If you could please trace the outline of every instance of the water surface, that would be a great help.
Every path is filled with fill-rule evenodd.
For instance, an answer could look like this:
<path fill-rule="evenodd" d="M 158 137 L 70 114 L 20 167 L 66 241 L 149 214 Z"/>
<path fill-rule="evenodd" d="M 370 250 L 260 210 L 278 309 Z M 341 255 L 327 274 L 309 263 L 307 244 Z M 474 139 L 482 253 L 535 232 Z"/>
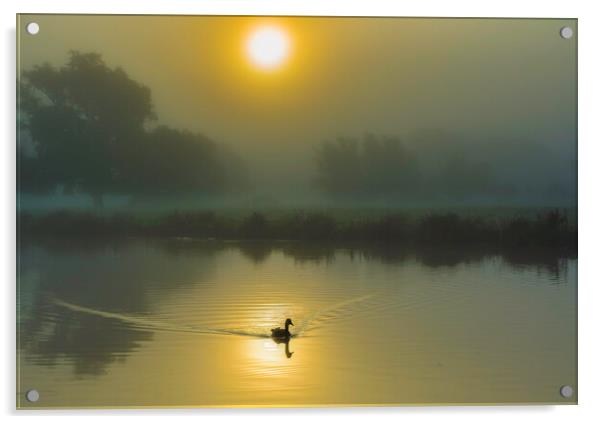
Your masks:
<path fill-rule="evenodd" d="M 450 249 L 409 251 L 380 247 L 331 247 L 289 242 L 271 244 L 182 240 L 131 240 L 116 242 L 23 243 L 20 247 L 18 402 L 21 407 L 66 407 L 303 405 L 433 403 L 574 403 L 576 398 L 565 400 L 558 393 L 562 384 L 576 385 L 576 259 L 545 253 L 488 253 Z M 282 324 L 288 316 L 294 321 L 293 337 L 287 345 L 268 338 L 270 328 Z M 42 394 L 35 406 L 24 401 L 24 392 L 32 387 Z"/>

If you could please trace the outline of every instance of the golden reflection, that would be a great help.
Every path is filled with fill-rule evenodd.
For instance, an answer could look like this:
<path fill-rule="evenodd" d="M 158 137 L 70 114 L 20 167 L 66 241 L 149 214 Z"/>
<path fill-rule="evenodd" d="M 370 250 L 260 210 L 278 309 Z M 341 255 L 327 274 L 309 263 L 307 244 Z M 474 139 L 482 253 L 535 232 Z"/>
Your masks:
<path fill-rule="evenodd" d="M 291 338 L 286 339 L 278 338 L 255 338 L 253 339 L 248 339 L 248 342 L 244 348 L 248 353 L 249 359 L 259 362 L 267 366 L 272 365 L 278 365 L 284 363 L 283 359 L 290 359 L 295 351 L 291 351 L 290 344 Z M 284 355 L 282 355 L 282 350 L 280 346 L 278 346 L 284 344 Z"/>
<path fill-rule="evenodd" d="M 277 364 L 282 362 L 282 356 L 278 347 L 271 339 L 267 338 L 263 339 L 249 339 L 250 342 L 248 347 L 248 351 L 250 358 L 262 363 L 267 366 Z"/>
<path fill-rule="evenodd" d="M 546 336 L 548 328 L 566 335 L 571 322 L 569 315 L 548 314 L 572 304 L 575 284 L 545 285 L 548 277 L 533 270 L 519 270 L 525 281 L 539 281 L 534 285 L 511 285 L 506 282 L 518 271 L 505 267 L 499 259 L 470 267 L 445 270 L 448 281 L 442 288 L 433 269 L 412 261 L 399 263 L 399 268 L 383 267 L 380 262 L 361 262 L 340 253 L 328 267 L 309 261 L 302 266 L 279 252 L 273 252 L 259 267 L 242 251 L 234 250 L 210 256 L 221 271 L 215 284 L 169 285 L 169 291 L 145 291 L 155 305 L 147 317 L 128 312 L 121 315 L 113 297 L 98 307 L 101 314 L 91 308 L 57 309 L 66 318 L 61 327 L 73 337 L 64 359 L 58 358 L 53 368 L 42 362 L 47 356 L 27 357 L 20 375 L 23 382 L 33 382 L 43 396 L 38 404 L 46 406 L 300 405 L 365 403 L 420 402 L 445 402 L 487 401 L 496 396 L 503 400 L 529 399 L 544 400 L 557 391 L 556 382 L 560 380 L 574 384 L 575 369 L 566 366 L 572 340 L 566 340 L 566 348 L 557 355 L 545 354 L 556 338 Z M 209 279 L 199 264 L 208 259 L 206 251 L 178 259 L 177 270 L 186 270 L 183 280 L 200 281 Z M 134 245 L 120 251 L 119 258 L 136 258 L 144 252 L 147 263 L 161 264 L 162 250 L 146 251 L 146 245 Z M 47 269 L 62 269 L 57 278 L 72 274 L 71 259 L 54 255 L 43 268 L 31 268 L 36 275 Z M 542 337 L 531 341 L 530 333 L 522 331 L 515 325 L 528 317 L 537 317 Z M 269 335 L 274 326 L 285 330 L 289 316 L 291 337 L 274 340 Z M 513 301 L 491 309 L 491 289 Z M 503 343 L 510 335 L 528 348 L 525 352 L 508 349 Z M 498 390 L 475 382 L 505 378 L 505 386 Z M 230 333 L 210 334 L 189 332 L 190 328 L 234 330 Z M 483 323 L 504 337 L 497 338 L 477 326 L 473 314 Z M 367 295 L 364 278 L 350 278 L 350 274 L 360 276 L 368 270 L 373 279 Z M 458 289 L 471 290 L 471 298 L 458 300 L 452 296 Z M 84 335 L 69 325 L 73 316 L 88 330 Z M 73 304 L 89 305 L 89 298 L 70 294 Z M 122 387 L 127 394 L 115 401 L 114 387 Z M 538 300 L 547 287 L 554 287 L 542 304 Z M 531 366 L 534 354 L 542 361 L 542 368 Z M 145 287 L 145 273 L 132 288 Z M 187 326 L 177 325 L 164 317 L 176 317 Z M 468 333 L 478 349 L 466 347 Z M 78 255 L 98 255 L 97 251 L 78 251 Z M 146 381 L 162 383 L 140 386 L 141 375 Z M 288 298 L 282 288 L 286 284 L 292 294 Z M 100 279 L 107 271 L 99 268 Z M 32 278 L 35 288 L 40 280 Z M 459 310 L 457 302 L 467 305 Z M 108 271 L 116 265 L 108 262 Z"/>

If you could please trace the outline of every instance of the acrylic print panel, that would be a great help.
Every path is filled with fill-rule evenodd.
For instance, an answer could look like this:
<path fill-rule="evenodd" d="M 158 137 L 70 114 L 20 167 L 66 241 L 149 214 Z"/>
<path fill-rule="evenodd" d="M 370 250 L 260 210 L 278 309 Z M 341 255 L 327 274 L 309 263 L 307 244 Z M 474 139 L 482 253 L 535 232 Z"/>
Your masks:
<path fill-rule="evenodd" d="M 577 402 L 576 95 L 577 21 L 566 19 L 474 19 L 168 16 L 20 15 L 18 21 L 18 375 L 16 395 L 18 408 L 388 405 L 407 404 L 573 404 Z M 27 24 L 38 23 L 38 33 L 29 34 Z"/>

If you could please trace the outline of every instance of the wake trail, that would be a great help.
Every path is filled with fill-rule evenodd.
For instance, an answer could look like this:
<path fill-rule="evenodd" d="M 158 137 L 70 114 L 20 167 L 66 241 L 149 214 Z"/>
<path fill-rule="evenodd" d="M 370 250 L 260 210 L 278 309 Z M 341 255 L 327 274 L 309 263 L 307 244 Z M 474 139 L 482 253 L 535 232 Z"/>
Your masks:
<path fill-rule="evenodd" d="M 51 298 L 52 303 L 58 306 L 72 311 L 119 321 L 139 330 L 174 332 L 210 335 L 229 335 L 262 338 L 270 338 L 269 329 L 264 330 L 226 329 L 204 328 L 182 324 L 175 324 L 142 316 L 131 315 L 101 310 L 70 303 L 57 298 Z M 375 295 L 364 295 L 342 301 L 319 310 L 310 315 L 307 319 L 303 320 L 298 331 L 291 337 L 298 337 L 319 326 L 330 320 L 339 318 L 352 311 L 351 306 L 366 301 Z"/>
<path fill-rule="evenodd" d="M 319 310 L 315 312 L 307 318 L 299 328 L 298 335 L 306 334 L 309 331 L 330 320 L 340 318 L 345 315 L 352 312 L 351 306 L 363 302 L 375 296 L 372 294 L 367 294 L 342 301 Z"/>
<path fill-rule="evenodd" d="M 202 334 L 231 334 L 229 330 L 224 330 L 204 328 L 186 325 L 176 325 L 143 317 L 118 313 L 99 310 L 66 302 L 59 299 L 53 299 L 54 304 L 75 312 L 83 313 L 120 321 L 131 325 L 135 328 L 143 330 L 179 332 Z"/>

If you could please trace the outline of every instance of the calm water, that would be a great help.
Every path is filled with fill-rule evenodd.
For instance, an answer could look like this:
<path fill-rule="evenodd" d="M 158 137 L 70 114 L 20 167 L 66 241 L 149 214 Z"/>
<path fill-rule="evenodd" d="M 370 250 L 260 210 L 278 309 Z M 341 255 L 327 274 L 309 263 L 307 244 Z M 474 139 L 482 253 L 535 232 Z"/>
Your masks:
<path fill-rule="evenodd" d="M 576 259 L 513 252 L 509 255 L 440 251 L 407 252 L 382 249 L 337 249 L 296 243 L 266 244 L 185 241 L 132 241 L 114 243 L 22 244 L 20 258 L 18 400 L 21 407 L 32 407 L 24 399 L 25 390 L 35 387 L 42 395 L 36 407 L 245 405 L 292 405 L 425 403 L 576 402 L 559 397 L 560 384 L 576 385 Z M 294 337 L 286 346 L 267 337 L 270 328 L 283 324 L 285 318 L 292 317 Z"/>

